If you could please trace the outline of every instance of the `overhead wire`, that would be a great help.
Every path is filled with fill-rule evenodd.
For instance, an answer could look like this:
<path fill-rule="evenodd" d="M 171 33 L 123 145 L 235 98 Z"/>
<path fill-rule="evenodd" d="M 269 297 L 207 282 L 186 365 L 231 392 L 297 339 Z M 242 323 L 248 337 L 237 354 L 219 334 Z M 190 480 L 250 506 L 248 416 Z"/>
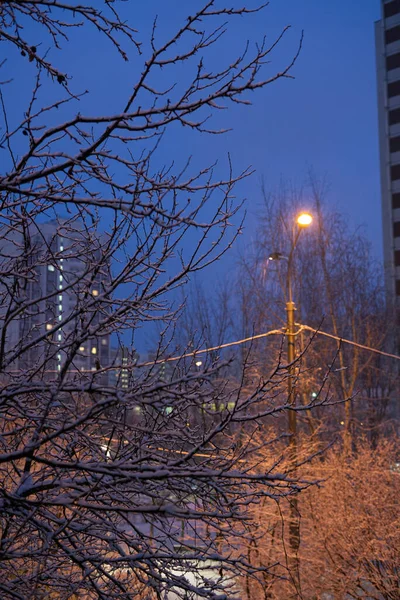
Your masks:
<path fill-rule="evenodd" d="M 185 358 L 196 357 L 211 352 L 239 345 L 259 339 L 265 338 L 274 335 L 285 335 L 285 329 L 278 329 L 254 335 L 238 340 L 206 348 L 200 349 L 177 356 L 162 358 L 137 365 L 139 367 L 150 366 L 152 365 L 178 361 Z M 320 329 L 313 328 L 307 325 L 296 323 L 296 326 L 300 329 L 294 334 L 297 335 L 303 330 L 309 331 L 315 334 L 324 336 L 349 345 L 384 356 L 398 360 L 400 360 L 400 356 L 380 350 L 376 348 L 355 342 L 351 340 L 331 334 Z"/>
<path fill-rule="evenodd" d="M 328 333 L 321 330 L 313 328 L 309 326 L 301 324 L 295 324 L 303 330 L 307 330 L 312 332 L 335 340 L 341 342 L 357 347 L 361 349 L 376 353 L 387 357 L 396 359 L 400 361 L 400 356 L 393 354 L 368 346 Z"/>
<path fill-rule="evenodd" d="M 140 364 L 139 367 L 146 366 L 168 362 L 178 361 L 179 360 L 190 357 L 196 357 L 203 354 L 233 346 L 243 344 L 255 340 L 267 337 L 271 335 L 283 335 L 286 333 L 281 329 L 276 330 L 271 330 L 267 332 L 247 337 L 240 340 L 235 341 L 222 344 L 215 346 L 197 350 L 192 352 L 187 353 L 177 356 L 159 359 Z"/>

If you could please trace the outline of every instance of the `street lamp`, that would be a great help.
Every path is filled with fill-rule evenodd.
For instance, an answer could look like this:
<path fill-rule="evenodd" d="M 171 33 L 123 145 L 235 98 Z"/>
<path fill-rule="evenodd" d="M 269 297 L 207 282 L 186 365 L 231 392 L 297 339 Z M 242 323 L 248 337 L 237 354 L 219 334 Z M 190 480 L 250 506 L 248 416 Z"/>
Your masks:
<path fill-rule="evenodd" d="M 297 222 L 300 227 L 305 227 L 309 226 L 312 222 L 313 218 L 311 214 L 306 212 L 304 213 L 300 213 L 297 218 Z"/>
<path fill-rule="evenodd" d="M 295 360 L 296 356 L 295 341 L 295 304 L 293 300 L 292 287 L 292 266 L 293 256 L 302 230 L 310 225 L 313 219 L 310 213 L 303 212 L 298 215 L 296 221 L 297 227 L 294 225 L 292 236 L 292 244 L 288 257 L 276 251 L 269 256 L 269 260 L 288 260 L 286 285 L 287 291 L 286 314 L 287 357 L 288 365 L 288 405 L 295 407 L 296 403 L 296 398 L 294 382 L 295 374 Z M 300 541 L 300 528 L 298 518 L 298 505 L 297 498 L 295 495 L 290 506 L 289 543 L 293 553 L 293 558 L 292 562 L 297 584 L 299 583 L 299 567 L 298 552 Z M 289 409 L 288 418 L 288 425 L 290 436 L 289 444 L 290 448 L 290 457 L 294 472 L 297 462 L 297 415 L 296 410 Z"/>

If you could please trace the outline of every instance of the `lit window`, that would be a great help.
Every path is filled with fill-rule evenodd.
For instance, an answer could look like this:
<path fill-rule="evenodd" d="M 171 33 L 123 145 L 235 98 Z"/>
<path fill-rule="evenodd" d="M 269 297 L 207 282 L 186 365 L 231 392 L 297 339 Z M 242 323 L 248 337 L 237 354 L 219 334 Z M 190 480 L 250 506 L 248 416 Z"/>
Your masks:
<path fill-rule="evenodd" d="M 60 362 L 61 360 L 61 354 L 58 354 L 57 357 Z"/>
<path fill-rule="evenodd" d="M 47 323 L 46 326 L 46 330 L 51 330 L 53 327 L 53 325 L 49 323 Z"/>
<path fill-rule="evenodd" d="M 92 293 L 93 296 L 98 296 L 99 293 L 98 290 L 93 290 Z"/>
<path fill-rule="evenodd" d="M 62 304 L 59 304 L 59 311 L 62 311 Z"/>
<path fill-rule="evenodd" d="M 62 337 L 62 335 L 60 334 L 58 334 L 58 340 L 61 341 Z"/>
<path fill-rule="evenodd" d="M 62 258 L 61 257 L 60 262 L 63 262 L 65 260 Z"/>
<path fill-rule="evenodd" d="M 55 269 L 56 268 L 52 265 L 48 265 L 48 270 L 53 272 Z"/>
<path fill-rule="evenodd" d="M 95 348 L 94 346 L 91 350 L 91 353 L 95 355 L 97 352 L 96 346 Z"/>
<path fill-rule="evenodd" d="M 58 318 L 59 321 L 63 320 L 62 319 L 62 315 L 59 315 Z"/>
<path fill-rule="evenodd" d="M 61 291 L 63 288 L 63 287 L 60 283 L 59 288 Z"/>
<path fill-rule="evenodd" d="M 61 265 L 60 264 L 60 269 L 63 270 L 63 266 Z"/>
<path fill-rule="evenodd" d="M 59 281 L 62 282 L 63 280 L 63 276 L 61 275 L 59 275 Z"/>
<path fill-rule="evenodd" d="M 60 245 L 60 251 L 63 251 L 64 250 L 64 246 L 62 245 Z"/>
<path fill-rule="evenodd" d="M 80 346 L 79 349 L 82 353 L 85 349 L 84 346 Z"/>
<path fill-rule="evenodd" d="M 107 346 L 107 341 L 104 337 L 101 341 L 101 344 L 105 346 L 106 344 Z"/>
<path fill-rule="evenodd" d="M 59 295 L 59 301 L 62 301 L 62 295 Z"/>
<path fill-rule="evenodd" d="M 61 370 L 61 365 L 57 365 L 58 372 L 59 371 Z"/>

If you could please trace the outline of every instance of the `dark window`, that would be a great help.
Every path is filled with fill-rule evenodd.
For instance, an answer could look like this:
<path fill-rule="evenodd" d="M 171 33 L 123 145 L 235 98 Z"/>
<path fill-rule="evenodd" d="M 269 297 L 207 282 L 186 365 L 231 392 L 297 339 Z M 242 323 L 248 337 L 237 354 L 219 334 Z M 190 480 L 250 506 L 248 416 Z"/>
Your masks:
<path fill-rule="evenodd" d="M 394 0 L 386 4 L 384 4 L 384 18 L 388 18 L 397 14 L 400 12 L 400 0 Z"/>
<path fill-rule="evenodd" d="M 400 296 L 400 280 L 396 280 L 396 295 L 399 296 Z"/>
<path fill-rule="evenodd" d="M 395 165 L 391 166 L 391 179 L 392 181 L 400 179 L 400 164 Z"/>
<path fill-rule="evenodd" d="M 389 98 L 392 97 L 400 95 L 400 81 L 396 81 L 396 82 L 389 83 L 387 87 L 387 94 Z"/>
<path fill-rule="evenodd" d="M 395 209 L 400 208 L 400 193 L 396 193 L 392 194 L 392 208 Z"/>
<path fill-rule="evenodd" d="M 400 136 L 392 138 L 390 138 L 390 151 L 391 153 L 400 151 Z"/>
<path fill-rule="evenodd" d="M 392 125 L 400 122 L 400 109 L 396 109 L 389 111 L 389 125 Z"/>
<path fill-rule="evenodd" d="M 386 44 L 389 44 L 394 42 L 400 40 L 400 25 L 398 25 L 385 31 L 385 40 Z"/>
<path fill-rule="evenodd" d="M 398 237 L 400 237 L 400 222 L 394 222 L 393 225 L 393 234 L 395 238 Z"/>
<path fill-rule="evenodd" d="M 396 250 L 394 253 L 395 262 L 395 266 L 400 266 L 400 250 Z"/>
<path fill-rule="evenodd" d="M 388 71 L 399 68 L 400 66 L 400 53 L 395 53 L 397 54 L 390 55 L 386 57 L 386 68 Z"/>

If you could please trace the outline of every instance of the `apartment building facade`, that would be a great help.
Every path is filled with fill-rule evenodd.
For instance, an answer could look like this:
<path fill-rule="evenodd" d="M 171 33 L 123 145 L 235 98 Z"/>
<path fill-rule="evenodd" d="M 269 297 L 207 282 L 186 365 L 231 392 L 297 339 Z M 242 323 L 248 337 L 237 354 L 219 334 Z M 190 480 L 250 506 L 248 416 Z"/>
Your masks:
<path fill-rule="evenodd" d="M 384 254 L 385 278 L 388 299 L 396 304 L 398 319 L 400 314 L 400 0 L 382 0 L 382 18 L 375 25 L 378 107 L 382 211 Z"/>
<path fill-rule="evenodd" d="M 1 236 L 0 259 L 1 275 L 0 288 L 0 321 L 2 336 L 2 353 L 11 373 L 37 370 L 38 375 L 55 378 L 67 362 L 69 373 L 88 373 L 110 365 L 110 337 L 99 325 L 109 307 L 102 300 L 102 295 L 110 276 L 106 265 L 101 259 L 101 238 L 79 226 L 53 221 L 30 227 L 26 232 L 9 230 Z M 80 345 L 76 348 L 76 341 L 82 339 Z M 107 372 L 103 377 L 106 384 Z M 99 269 L 93 268 L 98 263 Z"/>

